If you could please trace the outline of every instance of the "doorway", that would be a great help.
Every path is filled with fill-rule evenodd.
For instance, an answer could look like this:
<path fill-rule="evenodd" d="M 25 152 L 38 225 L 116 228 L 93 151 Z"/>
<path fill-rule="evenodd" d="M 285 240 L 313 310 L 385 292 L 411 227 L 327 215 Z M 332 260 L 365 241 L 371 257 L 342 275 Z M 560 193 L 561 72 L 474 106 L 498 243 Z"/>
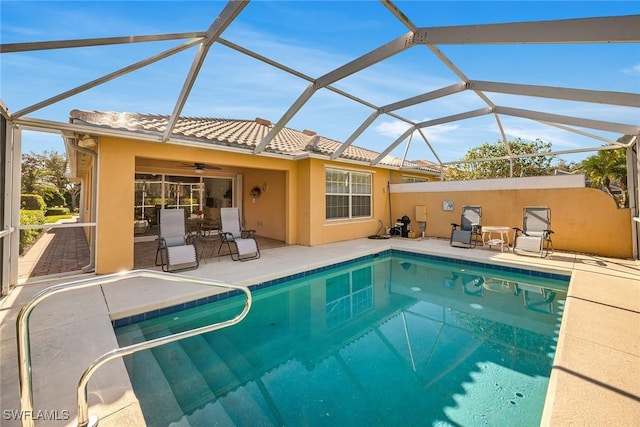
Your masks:
<path fill-rule="evenodd" d="M 134 240 L 138 242 L 155 240 L 158 234 L 158 213 L 161 208 L 184 209 L 188 217 L 197 213 L 201 212 L 206 219 L 219 220 L 221 207 L 227 207 L 236 206 L 234 195 L 235 182 L 238 178 L 222 177 L 209 177 L 186 175 L 152 174 L 147 173 L 135 173 L 134 208 Z"/>

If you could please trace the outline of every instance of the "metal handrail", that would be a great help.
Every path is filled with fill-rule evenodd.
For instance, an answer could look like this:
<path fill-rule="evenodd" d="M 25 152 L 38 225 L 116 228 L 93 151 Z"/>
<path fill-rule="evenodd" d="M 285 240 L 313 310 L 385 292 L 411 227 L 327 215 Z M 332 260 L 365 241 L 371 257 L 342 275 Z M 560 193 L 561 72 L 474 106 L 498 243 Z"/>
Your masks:
<path fill-rule="evenodd" d="M 142 350 L 156 347 L 160 345 L 234 325 L 246 317 L 251 307 L 252 301 L 251 293 L 247 287 L 187 276 L 150 270 L 133 270 L 130 271 L 70 282 L 49 287 L 36 294 L 20 311 L 16 319 L 18 363 L 21 409 L 23 427 L 33 427 L 33 398 L 31 364 L 31 354 L 29 334 L 29 317 L 35 306 L 48 297 L 62 292 L 116 282 L 125 279 L 140 277 L 154 278 L 178 282 L 185 282 L 223 287 L 241 291 L 246 294 L 247 300 L 241 313 L 229 320 L 131 345 L 110 351 L 97 358 L 83 373 L 79 381 L 77 390 L 78 408 L 78 426 L 83 427 L 90 425 L 97 425 L 98 421 L 97 417 L 88 415 L 87 390 L 88 381 L 95 370 L 110 360 Z"/>

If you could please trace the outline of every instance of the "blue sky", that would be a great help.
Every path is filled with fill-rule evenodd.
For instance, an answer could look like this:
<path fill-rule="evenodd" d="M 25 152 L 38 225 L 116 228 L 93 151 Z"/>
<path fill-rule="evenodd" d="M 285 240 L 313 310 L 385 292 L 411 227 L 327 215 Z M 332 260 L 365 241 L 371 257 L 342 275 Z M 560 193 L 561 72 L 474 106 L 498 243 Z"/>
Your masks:
<path fill-rule="evenodd" d="M 252 1 L 221 37 L 314 78 L 322 75 L 406 33 L 407 29 L 378 1 Z M 119 1 L 3 1 L 0 10 L 0 39 L 6 43 L 205 31 L 227 2 Z M 438 47 L 469 79 L 640 93 L 640 44 L 586 44 L 582 45 L 542 45 L 442 46 Z M 276 122 L 309 84 L 305 81 L 216 43 L 211 49 L 182 115 L 245 119 L 260 117 Z M 16 111 L 181 43 L 176 41 L 4 54 L 0 58 L 0 96 L 10 111 Z M 470 1 L 396 1 L 395 5 L 419 27 L 428 27 L 640 14 L 640 1 L 534 1 Z M 72 109 L 170 114 L 196 51 L 192 49 L 30 114 L 29 117 L 66 122 Z M 417 46 L 337 82 L 333 85 L 378 106 L 447 86 L 461 81 L 427 47 Z M 325 90 L 318 91 L 286 126 L 296 129 L 311 129 L 324 136 L 343 142 L 373 110 Z M 443 161 L 459 160 L 469 148 L 501 138 L 493 116 L 485 116 L 425 129 L 425 134 Z M 618 107 L 491 94 L 487 94 L 494 104 L 639 125 L 638 111 Z M 503 117 L 503 124 L 508 138 L 541 139 L 552 143 L 554 151 L 601 145 L 598 141 L 528 120 Z M 485 107 L 475 93 L 465 92 L 398 111 L 403 117 L 420 122 Z M 408 125 L 383 115 L 354 143 L 381 152 L 402 133 Z M 24 135 L 24 151 L 63 150 L 59 136 L 29 132 Z M 436 160 L 422 139 L 414 136 L 407 158 Z M 620 136 L 587 129 L 591 133 L 614 139 Z M 562 156 L 569 161 L 582 159 L 586 154 Z M 406 144 L 401 144 L 392 154 L 402 156 Z"/>

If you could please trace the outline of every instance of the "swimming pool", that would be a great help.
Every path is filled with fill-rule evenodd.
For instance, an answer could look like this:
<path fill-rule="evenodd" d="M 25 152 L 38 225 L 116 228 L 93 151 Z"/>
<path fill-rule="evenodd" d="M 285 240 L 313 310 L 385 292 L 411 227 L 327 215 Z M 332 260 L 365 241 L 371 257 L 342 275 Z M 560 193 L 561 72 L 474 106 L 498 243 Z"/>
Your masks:
<path fill-rule="evenodd" d="M 446 262 L 403 253 L 388 253 L 325 269 L 265 287 L 259 285 L 254 292 L 254 304 L 246 320 L 235 326 L 127 356 L 125 362 L 148 425 L 225 425 L 270 426 L 403 425 L 539 426 L 569 278 L 458 262 Z M 121 346 L 230 318 L 241 310 L 244 299 L 234 297 L 115 328 Z"/>

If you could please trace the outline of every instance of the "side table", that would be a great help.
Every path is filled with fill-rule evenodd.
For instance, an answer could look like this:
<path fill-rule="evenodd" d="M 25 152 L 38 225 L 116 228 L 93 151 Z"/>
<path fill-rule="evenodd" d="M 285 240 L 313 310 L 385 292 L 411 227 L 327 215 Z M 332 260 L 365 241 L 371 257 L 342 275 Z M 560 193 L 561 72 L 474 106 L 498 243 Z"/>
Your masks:
<path fill-rule="evenodd" d="M 220 235 L 217 230 L 213 230 L 209 233 L 198 237 L 198 241 L 202 246 L 200 250 L 199 258 L 201 261 L 205 253 L 207 244 L 211 243 L 211 256 L 207 258 L 214 258 L 216 255 L 216 242 L 220 240 Z"/>
<path fill-rule="evenodd" d="M 511 230 L 511 228 L 506 226 L 482 226 L 481 230 L 482 232 L 482 239 L 483 245 L 492 246 L 500 246 L 501 252 L 503 252 L 506 244 L 507 251 L 509 251 L 510 243 L 511 243 L 509 233 Z M 492 238 L 492 233 L 500 234 L 500 238 Z"/>

